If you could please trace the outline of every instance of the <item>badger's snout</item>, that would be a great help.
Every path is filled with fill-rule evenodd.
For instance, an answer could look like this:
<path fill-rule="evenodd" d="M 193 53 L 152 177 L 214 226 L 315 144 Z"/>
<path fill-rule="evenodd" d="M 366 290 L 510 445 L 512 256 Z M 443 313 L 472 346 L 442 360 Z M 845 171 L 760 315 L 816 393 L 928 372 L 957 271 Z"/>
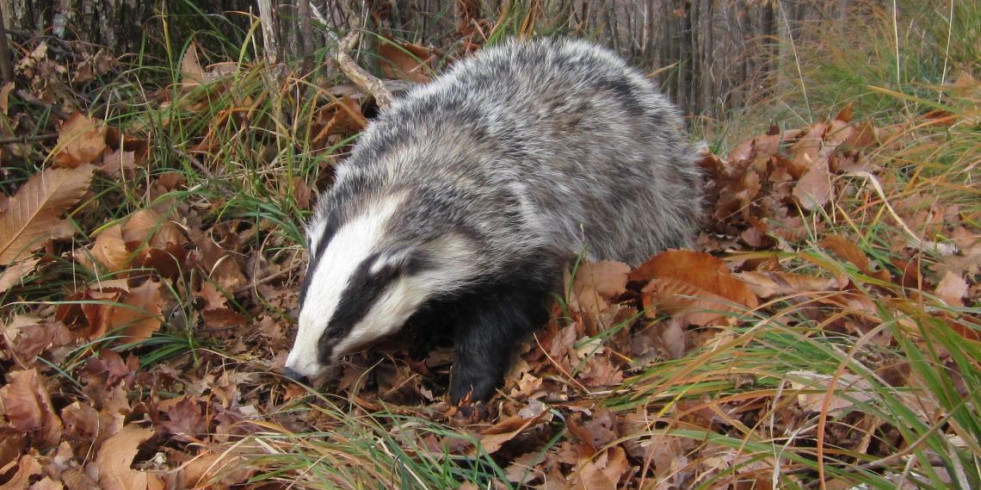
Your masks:
<path fill-rule="evenodd" d="M 289 367 L 286 367 L 284 372 L 285 376 L 294 381 L 305 384 L 309 384 L 309 378 L 302 374 Z"/>
<path fill-rule="evenodd" d="M 293 346 L 286 360 L 284 374 L 291 379 L 302 382 L 313 380 L 324 374 L 328 367 L 322 363 L 323 359 L 321 355 L 321 338 L 324 334 L 325 327 L 319 322 L 316 315 L 311 314 L 308 308 L 303 308 L 300 315 L 298 333 Z"/>

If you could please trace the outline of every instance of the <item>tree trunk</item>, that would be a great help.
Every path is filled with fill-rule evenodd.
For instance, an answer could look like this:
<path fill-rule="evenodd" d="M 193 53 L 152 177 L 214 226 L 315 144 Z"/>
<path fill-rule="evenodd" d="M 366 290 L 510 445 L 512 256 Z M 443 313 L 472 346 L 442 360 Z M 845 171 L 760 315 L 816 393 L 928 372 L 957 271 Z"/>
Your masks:
<path fill-rule="evenodd" d="M 247 12 L 254 9 L 254 0 L 171 0 L 157 1 L 133 0 L 1 0 L 0 4 L 4 11 L 6 25 L 9 31 L 22 37 L 49 35 L 68 40 L 79 40 L 110 48 L 114 54 L 147 52 L 157 55 L 165 54 L 169 44 L 179 52 L 184 43 L 196 32 L 217 32 L 221 37 L 208 37 L 204 42 L 240 42 L 252 21 L 245 15 L 222 15 L 230 11 Z"/>
<path fill-rule="evenodd" d="M 789 40 L 806 43 L 811 35 L 804 26 L 817 20 L 839 19 L 842 23 L 854 3 L 847 0 L 516 0 L 261 0 L 268 23 L 260 32 L 276 52 L 263 52 L 267 60 L 288 61 L 305 60 L 304 67 L 334 55 L 335 44 L 352 26 L 373 33 L 446 48 L 458 40 L 461 31 L 475 33 L 477 42 L 495 26 L 524 26 L 531 32 L 585 36 L 617 50 L 634 64 L 656 75 L 664 90 L 686 113 L 716 116 L 766 97 L 773 81 L 793 59 L 785 50 Z M 0 0 L 8 27 L 15 39 L 41 34 L 81 40 L 109 47 L 114 55 L 142 52 L 158 57 L 181 52 L 191 35 L 207 50 L 215 43 L 226 44 L 217 52 L 237 52 L 260 13 L 258 0 Z M 367 35 L 361 48 L 369 50 L 374 35 Z M 357 59 L 371 68 L 371 56 Z M 499 19 L 506 11 L 517 18 Z"/>

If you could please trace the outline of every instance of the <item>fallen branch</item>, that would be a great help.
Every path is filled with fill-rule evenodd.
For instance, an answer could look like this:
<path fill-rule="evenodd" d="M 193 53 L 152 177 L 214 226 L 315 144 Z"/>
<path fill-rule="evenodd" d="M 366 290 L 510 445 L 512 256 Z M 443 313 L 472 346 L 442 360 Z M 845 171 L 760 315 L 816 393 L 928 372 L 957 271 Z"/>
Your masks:
<path fill-rule="evenodd" d="M 355 46 L 359 37 L 357 30 L 352 30 L 338 42 L 338 51 L 335 59 L 340 69 L 345 75 L 349 79 L 362 90 L 372 95 L 379 108 L 383 109 L 389 106 L 393 100 L 393 96 L 382 81 L 370 74 L 359 66 L 348 54 Z"/>

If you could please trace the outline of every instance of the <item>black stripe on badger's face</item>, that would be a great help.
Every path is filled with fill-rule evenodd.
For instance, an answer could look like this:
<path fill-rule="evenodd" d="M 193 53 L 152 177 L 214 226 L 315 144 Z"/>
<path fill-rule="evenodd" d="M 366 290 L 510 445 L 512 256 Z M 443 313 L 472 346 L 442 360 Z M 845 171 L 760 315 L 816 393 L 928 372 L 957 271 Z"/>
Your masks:
<path fill-rule="evenodd" d="M 387 236 L 390 222 L 403 201 L 404 197 L 396 196 L 371 204 L 364 213 L 338 227 L 330 240 L 317 240 L 318 233 L 329 228 L 328 224 L 312 223 L 310 247 L 323 251 L 312 258 L 305 280 L 297 337 L 286 363 L 287 368 L 309 378 L 319 377 L 338 358 L 379 338 L 396 332 L 424 301 L 447 280 L 428 258 L 429 251 L 407 245 L 400 247 L 391 245 L 392 241 Z"/>
<path fill-rule="evenodd" d="M 397 264 L 384 264 L 376 270 L 372 270 L 375 263 L 380 259 L 380 255 L 376 253 L 371 255 L 363 262 L 349 279 L 348 287 L 343 292 L 337 307 L 325 330 L 318 340 L 318 360 L 321 364 L 329 365 L 333 357 L 333 350 L 335 346 L 350 335 L 356 325 L 363 320 L 378 299 L 404 272 Z"/>

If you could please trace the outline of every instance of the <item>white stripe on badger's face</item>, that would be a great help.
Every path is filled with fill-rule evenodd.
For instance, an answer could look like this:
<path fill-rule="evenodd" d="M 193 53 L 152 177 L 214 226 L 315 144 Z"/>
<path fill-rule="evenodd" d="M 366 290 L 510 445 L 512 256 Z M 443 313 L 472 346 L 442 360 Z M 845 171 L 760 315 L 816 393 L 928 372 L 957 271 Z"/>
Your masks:
<path fill-rule="evenodd" d="M 442 293 L 456 290 L 462 283 L 470 280 L 477 272 L 472 261 L 473 249 L 461 235 L 453 233 L 448 233 L 426 245 L 427 252 L 433 254 L 438 262 L 435 267 L 425 269 L 410 275 L 399 275 L 376 300 L 363 318 L 354 327 L 347 336 L 334 347 L 333 354 L 335 359 L 366 345 L 382 337 L 395 333 L 425 302 Z M 387 265 L 406 257 L 402 255 L 380 257 L 371 267 L 372 272 L 377 272 Z"/>
<path fill-rule="evenodd" d="M 323 215 L 318 215 L 315 221 L 311 222 L 305 229 L 308 241 L 308 252 L 312 254 L 316 251 L 320 240 L 326 230 L 327 220 Z"/>
<path fill-rule="evenodd" d="M 373 253 L 384 232 L 385 225 L 396 211 L 405 196 L 394 196 L 369 208 L 367 212 L 341 226 L 327 245 L 315 267 L 307 272 L 311 276 L 299 317 L 299 328 L 293 348 L 287 358 L 285 366 L 311 379 L 322 374 L 327 367 L 319 362 L 318 348 L 319 340 L 327 327 L 353 274 L 361 263 Z M 317 243 L 326 226 L 324 221 L 311 225 L 311 253 L 315 252 Z"/>

